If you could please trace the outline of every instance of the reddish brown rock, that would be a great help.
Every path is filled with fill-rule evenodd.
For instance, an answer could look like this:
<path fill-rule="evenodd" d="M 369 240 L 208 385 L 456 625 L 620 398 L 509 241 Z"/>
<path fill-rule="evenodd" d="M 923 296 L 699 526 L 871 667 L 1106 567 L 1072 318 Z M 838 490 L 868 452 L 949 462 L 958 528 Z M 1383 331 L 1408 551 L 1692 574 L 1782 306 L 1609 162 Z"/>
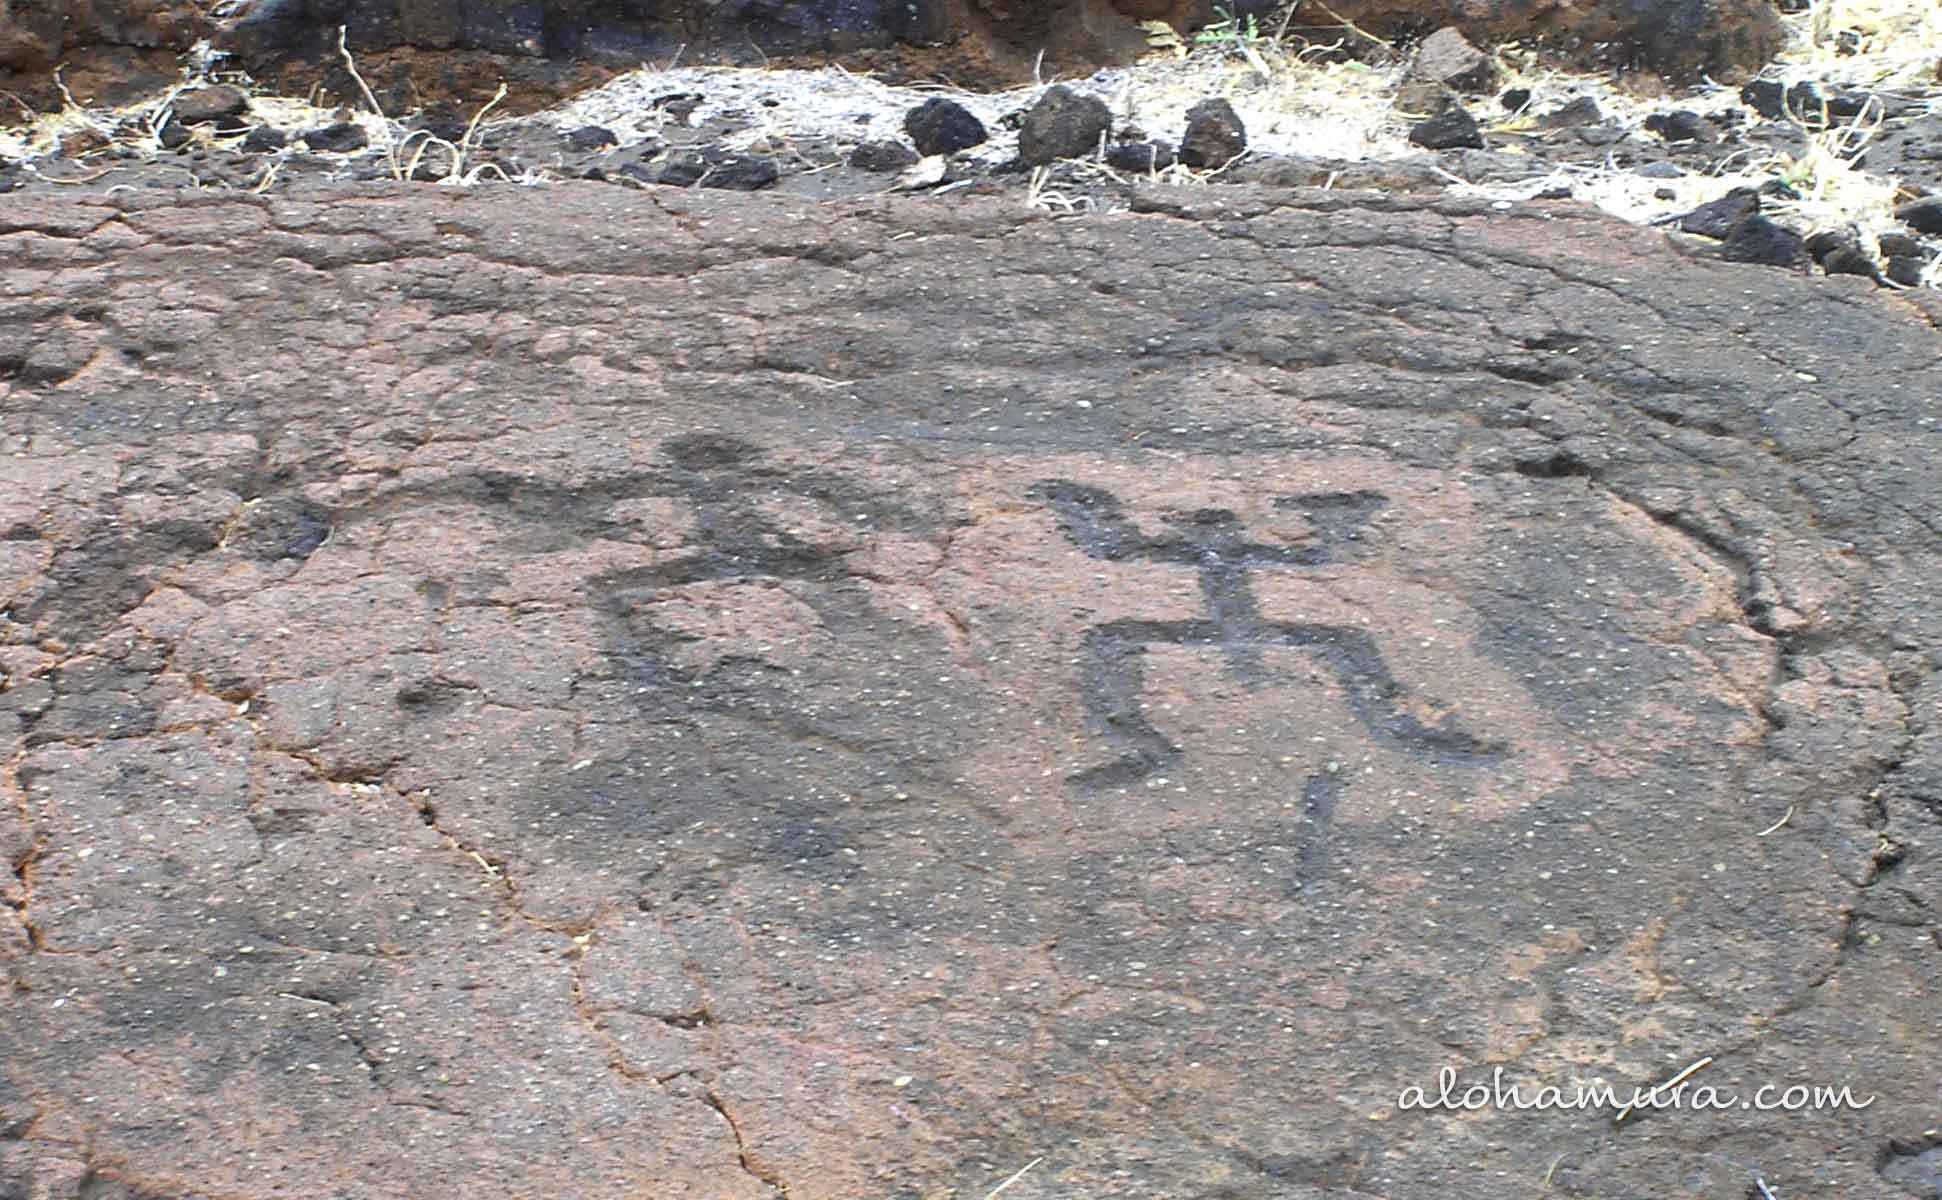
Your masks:
<path fill-rule="evenodd" d="M 1054 221 L 1007 200 L 850 203 L 563 184 L 542 190 L 395 188 L 23 199 L 0 206 L 0 589 L 0 973 L 0 1194 L 53 1195 L 982 1196 L 1030 1165 L 1009 1196 L 1449 1196 L 1738 1194 L 1890 1196 L 1929 1162 L 1942 891 L 1941 645 L 1936 311 L 1791 274 L 1670 255 L 1661 236 L 1571 209 L 1241 188 L 1135 192 L 1132 213 Z M 1611 1110 L 1399 1110 L 1447 1067 L 1469 1084 L 1649 1086 L 1706 1057 L 1699 1079 L 1734 1097 L 1768 1085 L 1852 1086 L 1865 1109 L 1635 1113 L 1614 1137 Z"/>
<path fill-rule="evenodd" d="M 381 103 L 399 113 L 432 101 L 481 102 L 503 81 L 511 88 L 510 108 L 532 107 L 651 60 L 824 63 L 831 54 L 894 78 L 949 78 L 970 87 L 1016 84 L 1045 71 L 1071 76 L 1134 59 L 1149 48 L 1137 21 L 1162 18 L 1187 31 L 1214 18 L 1205 0 L 794 0 L 756 7 L 677 0 L 646 7 L 620 0 L 357 0 L 321 7 L 296 0 L 252 0 L 219 8 L 205 0 L 110 0 L 76 11 L 47 0 L 0 0 L 0 84 L 44 109 L 61 102 L 49 73 L 55 61 L 66 61 L 69 86 L 82 101 L 121 101 L 175 77 L 177 55 L 205 37 L 270 88 L 306 95 L 319 85 L 344 100 L 360 94 L 334 49 L 341 25 Z M 1295 32 L 1325 34 L 1344 20 L 1387 37 L 1448 25 L 1482 45 L 1514 39 L 1545 44 L 1577 61 L 1685 76 L 1741 73 L 1764 63 L 1779 46 L 1778 20 L 1766 0 L 1666 0 L 1532 5 L 1502 0 L 1343 0 L 1343 4 L 1296 12 Z"/>
<path fill-rule="evenodd" d="M 1454 27 L 1446 27 L 1429 36 L 1417 48 L 1409 69 L 1412 79 L 1444 86 L 1461 92 L 1480 93 L 1492 90 L 1501 74 L 1492 58 L 1473 45 Z"/>
<path fill-rule="evenodd" d="M 1452 25 L 1480 47 L 1516 40 L 1547 46 L 1582 64 L 1663 75 L 1685 82 L 1696 81 L 1700 74 L 1742 78 L 1770 60 L 1785 42 L 1777 10 L 1766 0 L 1603 0 L 1588 4 L 1541 0 L 1536 4 L 1497 0 L 1349 0 L 1343 5 L 1328 5 L 1335 13 L 1365 28 L 1386 30 Z M 1310 13 L 1308 20 L 1325 27 L 1329 17 Z"/>
<path fill-rule="evenodd" d="M 0 87 L 14 92 L 25 102 L 43 110 L 57 109 L 61 101 L 50 74 L 57 64 L 66 64 L 64 76 L 71 92 L 82 102 L 116 103 L 152 89 L 177 76 L 176 57 L 212 31 L 212 0 L 98 0 L 86 4 L 55 0 L 0 0 Z"/>

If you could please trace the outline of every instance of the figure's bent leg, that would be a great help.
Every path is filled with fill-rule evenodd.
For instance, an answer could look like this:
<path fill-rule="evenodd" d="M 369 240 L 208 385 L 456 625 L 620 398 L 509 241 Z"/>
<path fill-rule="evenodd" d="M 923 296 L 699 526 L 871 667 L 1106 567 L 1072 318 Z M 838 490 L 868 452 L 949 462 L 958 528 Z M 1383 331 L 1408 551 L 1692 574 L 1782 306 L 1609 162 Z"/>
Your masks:
<path fill-rule="evenodd" d="M 1215 632 L 1209 623 L 1197 621 L 1169 622 L 1122 620 L 1098 625 L 1086 633 L 1081 664 L 1081 693 L 1090 722 L 1119 755 L 1112 761 L 1071 775 L 1068 780 L 1086 790 L 1126 786 L 1179 762 L 1181 751 L 1145 719 L 1141 703 L 1144 682 L 1143 657 L 1148 646 L 1155 644 L 1180 645 L 1211 642 Z"/>
<path fill-rule="evenodd" d="M 1428 757 L 1472 761 L 1497 759 L 1503 755 L 1503 744 L 1484 740 L 1466 731 L 1455 720 L 1427 725 L 1397 702 L 1405 690 L 1393 676 L 1379 648 L 1368 634 L 1350 628 L 1317 624 L 1277 623 L 1266 627 L 1277 644 L 1307 649 L 1317 654 L 1330 667 L 1344 689 L 1350 708 L 1365 728 Z"/>

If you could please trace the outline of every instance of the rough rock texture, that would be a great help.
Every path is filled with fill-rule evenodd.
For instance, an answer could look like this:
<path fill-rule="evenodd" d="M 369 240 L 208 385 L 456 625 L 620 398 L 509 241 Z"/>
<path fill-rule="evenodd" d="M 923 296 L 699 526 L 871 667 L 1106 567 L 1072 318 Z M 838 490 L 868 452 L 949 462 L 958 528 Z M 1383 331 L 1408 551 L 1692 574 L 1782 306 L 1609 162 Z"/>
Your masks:
<path fill-rule="evenodd" d="M 987 140 L 988 132 L 976 116 L 957 102 L 939 96 L 910 109 L 905 118 L 905 130 L 921 156 L 947 155 L 981 144 Z"/>
<path fill-rule="evenodd" d="M 214 29 L 211 0 L 0 0 L 0 88 L 15 92 L 26 102 L 47 109 L 58 108 L 60 98 L 52 78 L 53 67 L 65 64 L 64 79 L 77 97 L 113 103 L 147 91 L 158 81 L 176 77 L 176 57 Z"/>
<path fill-rule="evenodd" d="M 1325 8 L 1305 6 L 1297 11 L 1315 28 L 1326 28 L 1333 19 L 1345 19 L 1371 31 L 1406 31 L 1452 27 L 1481 47 L 1516 40 L 1546 44 L 1585 63 L 1652 72 L 1690 81 L 1701 75 L 1742 75 L 1768 61 L 1785 41 L 1776 8 L 1766 0 L 1594 0 L 1588 4 L 1564 0 L 1344 0 L 1340 5 L 1331 1 Z"/>
<path fill-rule="evenodd" d="M 1058 221 L 1005 202 L 876 201 L 821 209 L 782 197 L 561 185 L 543 190 L 371 189 L 275 195 L 134 192 L 0 204 L 0 981 L 0 1195 L 980 1197 L 1032 1162 L 1012 1197 L 1592 1197 L 1781 1195 L 1903 1200 L 1935 1162 L 1935 1013 L 1942 1002 L 1942 646 L 1939 310 L 1925 298 L 1668 254 L 1663 236 L 1565 209 L 1235 190 L 1138 193 L 1136 214 Z M 1867 1109 L 1789 1112 L 1398 1111 L 1398 1095 L 1439 1082 L 1644 1087 L 1710 1055 L 1697 1080 L 1746 1099 L 1760 1086 L 1850 1086 Z"/>
<path fill-rule="evenodd" d="M 885 140 L 862 142 L 850 154 L 849 163 L 857 168 L 875 173 L 886 173 L 903 170 L 919 161 L 919 157 L 915 151 L 900 142 Z"/>
<path fill-rule="evenodd" d="M 1062 85 L 1055 85 L 1044 92 L 1031 108 L 1023 114 L 1019 130 L 1019 158 L 1027 164 L 1044 165 L 1061 158 L 1078 158 L 1098 153 L 1102 139 L 1111 129 L 1112 115 L 1106 103 L 1098 97 L 1074 92 Z"/>
<path fill-rule="evenodd" d="M 1895 217 L 1917 231 L 1930 234 L 1942 234 L 1942 197 L 1928 197 L 1901 205 L 1895 211 Z"/>
<path fill-rule="evenodd" d="M 1761 201 L 1757 190 L 1749 187 L 1734 188 L 1723 196 L 1700 206 L 1676 219 L 1677 227 L 1684 231 L 1723 240 L 1727 238 L 1735 227 L 1761 210 Z"/>
<path fill-rule="evenodd" d="M 1106 154 L 1106 163 L 1117 170 L 1138 173 L 1159 171 L 1171 166 L 1177 161 L 1175 149 L 1164 142 L 1138 141 L 1116 144 L 1109 147 Z"/>
<path fill-rule="evenodd" d="M 1721 252 L 1723 258 L 1730 261 L 1788 268 L 1803 267 L 1809 262 L 1809 256 L 1804 241 L 1799 234 L 1776 223 L 1764 216 L 1756 214 L 1737 222 L 1725 237 Z"/>
<path fill-rule="evenodd" d="M 1201 101 L 1188 110 L 1186 127 L 1178 149 L 1178 159 L 1192 169 L 1215 169 L 1224 167 L 1238 159 L 1247 149 L 1247 136 L 1244 123 L 1227 100 L 1218 98 Z"/>
<path fill-rule="evenodd" d="M 381 98 L 403 103 L 419 97 L 462 98 L 489 94 L 503 76 L 512 84 L 514 108 L 582 86 L 609 68 L 631 69 L 645 61 L 822 63 L 830 57 L 892 78 L 949 79 L 968 86 L 1011 84 L 1031 78 L 1035 67 L 1080 76 L 1103 64 L 1128 62 L 1149 49 L 1130 0 L 1123 11 L 1111 0 L 786 0 L 753 4 L 682 0 L 646 4 L 633 0 L 350 0 L 326 15 L 307 0 L 252 0 L 225 24 L 215 40 L 259 77 L 286 88 L 327 74 L 334 90 L 347 83 L 330 58 L 340 23 Z M 1186 24 L 1199 10 L 1200 0 L 1167 0 L 1165 13 Z"/>
<path fill-rule="evenodd" d="M 1188 31 L 1213 19 L 1216 7 L 1205 0 L 762 0 L 758 3 L 675 0 L 250 0 L 218 5 L 208 0 L 0 0 L 0 85 L 45 108 L 59 103 L 49 69 L 65 57 L 76 95 L 109 101 L 151 89 L 175 77 L 174 56 L 206 36 L 271 89 L 306 95 L 321 84 L 327 94 L 351 101 L 358 91 L 335 54 L 337 31 L 343 25 L 365 76 L 389 110 L 402 111 L 427 102 L 478 102 L 507 82 L 511 109 L 534 106 L 646 61 L 822 61 L 831 55 L 894 78 L 951 79 L 967 87 L 1021 83 L 1042 69 L 1072 77 L 1134 59 L 1149 48 L 1137 21 L 1158 19 Z M 1536 0 L 1346 0 L 1298 12 L 1297 29 L 1327 35 L 1345 20 L 1392 38 L 1446 25 L 1485 45 L 1515 39 L 1546 42 L 1586 65 L 1633 67 L 1686 76 L 1742 72 L 1762 65 L 1779 45 L 1776 17 L 1767 0 Z M 1243 13 L 1273 6 L 1244 1 L 1231 6 Z"/>
<path fill-rule="evenodd" d="M 1433 33 L 1418 46 L 1409 71 L 1413 77 L 1443 85 L 1459 91 L 1477 93 L 1489 91 L 1500 77 L 1499 69 L 1491 57 L 1469 42 L 1458 29 L 1448 27 Z"/>
<path fill-rule="evenodd" d="M 249 106 L 248 97 L 240 90 L 229 86 L 213 86 L 194 89 L 177 95 L 169 105 L 175 120 L 188 125 L 223 122 L 244 116 Z"/>
<path fill-rule="evenodd" d="M 1411 142 L 1429 149 L 1482 148 L 1485 142 L 1479 123 L 1468 111 L 1460 107 L 1450 107 L 1412 127 L 1409 136 Z"/>
<path fill-rule="evenodd" d="M 247 0 L 223 43 L 256 63 L 327 43 L 338 23 L 348 23 L 362 46 L 371 49 L 467 50 L 526 56 L 606 57 L 631 63 L 690 43 L 701 54 L 750 42 L 764 54 L 785 55 L 880 48 L 899 43 L 970 41 L 967 61 L 1013 76 L 1042 50 L 1064 70 L 1141 54 L 1146 43 L 1133 22 L 1158 18 L 1188 29 L 1213 19 L 1216 7 L 1201 0 L 789 0 L 760 4 L 710 4 L 687 0 L 646 5 L 628 0 L 349 0 L 322 11 L 310 0 Z M 1381 34 L 1450 27 L 1444 36 L 1494 42 L 1518 38 L 1547 39 L 1602 61 L 1682 74 L 1757 67 L 1780 45 L 1776 11 L 1763 0 L 1602 0 L 1587 4 L 1522 0 L 1347 0 L 1297 15 L 1318 28 L 1345 20 Z M 1242 12 L 1274 6 L 1239 4 Z"/>

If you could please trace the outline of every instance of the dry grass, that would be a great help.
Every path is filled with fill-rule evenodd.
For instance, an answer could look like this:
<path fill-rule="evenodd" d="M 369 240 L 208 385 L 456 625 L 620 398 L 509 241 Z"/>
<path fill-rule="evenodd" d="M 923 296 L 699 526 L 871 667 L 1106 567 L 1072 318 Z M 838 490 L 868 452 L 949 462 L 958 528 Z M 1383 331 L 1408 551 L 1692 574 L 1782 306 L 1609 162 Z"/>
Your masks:
<path fill-rule="evenodd" d="M 1253 20 L 1229 20 L 1192 37 L 1149 23 L 1154 51 L 1138 64 L 1063 82 L 1107 101 L 1118 128 L 1169 141 L 1180 137 L 1189 107 L 1213 95 L 1230 102 L 1248 129 L 1251 153 L 1357 161 L 1393 160 L 1420 153 L 1406 139 L 1412 118 L 1394 103 L 1407 69 L 1407 55 L 1310 0 Z M 673 91 L 703 94 L 689 122 L 733 124 L 726 149 L 825 160 L 864 140 L 901 138 L 904 113 L 927 98 L 946 93 L 977 115 L 992 136 L 962 157 L 989 167 L 1014 157 L 1018 141 L 1003 119 L 1032 104 L 1054 79 L 986 95 L 939 83 L 900 88 L 839 68 L 811 71 L 678 66 L 679 56 L 664 69 L 642 68 L 540 116 L 558 128 L 602 124 L 627 145 L 661 137 L 675 118 L 652 101 Z M 1890 213 L 1898 182 L 1855 169 L 1855 157 L 1876 133 L 1869 116 L 1828 128 L 1815 114 L 1797 114 L 1805 148 L 1792 154 L 1740 155 L 1701 177 L 1642 179 L 1587 147 L 1582 161 L 1540 168 L 1521 184 L 1478 189 L 1451 176 L 1453 188 L 1513 199 L 1557 187 L 1624 219 L 1647 222 L 1694 206 L 1734 188 L 1781 179 L 1799 192 L 1799 199 L 1768 204 L 1775 217 L 1805 232 L 1842 227 L 1865 240 L 1896 226 Z M 1810 79 L 1832 90 L 1863 88 L 1908 96 L 1933 93 L 1935 64 L 1942 55 L 1942 4 L 1932 0 L 1817 0 L 1809 11 L 1787 18 L 1789 47 L 1763 74 L 1784 84 Z M 1472 102 L 1496 148 L 1514 153 L 1527 143 L 1555 162 L 1558 145 L 1544 143 L 1535 118 L 1581 96 L 1593 98 L 1607 119 L 1638 139 L 1646 117 L 1673 105 L 1706 114 L 1740 106 L 1737 88 L 1710 84 L 1671 100 L 1623 92 L 1606 76 L 1556 70 L 1528 47 L 1497 47 L 1504 88 L 1525 87 L 1532 98 L 1519 112 L 1501 112 L 1487 99 Z M 475 160 L 498 98 L 481 109 L 456 141 L 412 131 L 386 116 L 359 77 L 365 111 L 326 110 L 303 100 L 255 95 L 251 102 L 260 119 L 291 130 L 349 120 L 361 126 L 391 175 L 461 186 L 504 174 Z M 202 60 L 168 93 L 120 110 L 89 108 L 74 102 L 0 132 L 0 155 L 31 160 L 46 155 L 66 136 L 103 138 L 157 160 L 170 102 L 182 87 L 213 80 L 213 63 Z M 1050 211 L 1084 211 L 1083 184 L 1125 179 L 1094 158 L 1050 174 L 1035 175 L 1024 190 L 1027 204 Z M 1140 178 L 1185 185 L 1210 182 L 1220 174 L 1174 166 Z M 275 186 L 279 160 L 271 161 L 257 186 Z M 196 145 L 217 145 L 224 139 L 195 129 Z M 343 64 L 358 78 L 347 48 L 339 46 Z"/>
<path fill-rule="evenodd" d="M 1778 63 L 1782 70 L 1801 77 L 1827 80 L 1847 87 L 1881 91 L 1933 91 L 1938 61 L 1942 63 L 1942 5 L 1925 0 L 1815 0 L 1808 11 L 1787 18 L 1791 44 Z"/>
<path fill-rule="evenodd" d="M 38 171 L 42 162 L 60 157 L 76 170 L 43 174 L 50 182 L 87 183 L 115 168 L 97 172 L 92 165 L 110 151 L 134 150 L 141 164 L 174 166 L 172 148 L 162 145 L 161 134 L 170 121 L 176 97 L 193 88 L 223 83 L 250 91 L 248 77 L 216 71 L 209 55 L 192 52 L 180 78 L 157 95 L 119 106 L 85 105 L 60 84 L 63 105 L 55 112 L 40 114 L 13 96 L 23 120 L 0 130 L 0 157 L 24 161 L 30 170 Z M 476 113 L 457 144 L 420 130 L 401 135 L 401 126 L 384 115 L 344 45 L 340 28 L 339 51 L 368 107 L 368 112 L 323 107 L 308 99 L 251 94 L 250 105 L 257 121 L 285 129 L 310 129 L 350 122 L 364 131 L 368 145 L 383 155 L 394 179 L 421 178 L 452 186 L 470 186 L 488 178 L 509 179 L 495 163 L 472 164 L 489 114 L 506 96 L 504 87 Z M 242 133 L 221 133 L 206 125 L 186 128 L 186 149 L 220 149 L 238 143 Z M 249 191 L 262 192 L 278 182 L 290 150 L 271 155 Z M 79 156 L 64 155 L 61 148 L 78 137 L 97 144 Z M 523 176 L 511 182 L 539 182 L 535 176 Z"/>
<path fill-rule="evenodd" d="M 479 144 L 480 129 L 487 114 L 504 100 L 509 90 L 502 81 L 489 101 L 475 113 L 457 144 L 421 129 L 401 134 L 399 125 L 386 117 L 379 102 L 359 72 L 346 42 L 346 27 L 338 27 L 338 53 L 376 120 L 376 131 L 393 180 L 427 179 L 427 154 L 435 148 L 444 152 L 443 170 L 429 180 L 447 186 L 474 186 L 490 173 L 503 183 L 512 181 L 502 168 L 490 162 L 467 167 L 468 157 Z M 402 157 L 409 150 L 410 158 Z"/>
<path fill-rule="evenodd" d="M 1359 161 L 1396 159 L 1420 153 L 1406 140 L 1411 118 L 1394 104 L 1408 64 L 1388 46 L 1347 24 L 1296 30 L 1288 8 L 1275 17 L 1221 24 L 1189 40 L 1155 24 L 1147 28 L 1155 51 L 1134 67 L 1106 70 L 1068 84 L 1106 100 L 1121 131 L 1133 126 L 1146 136 L 1174 140 L 1184 129 L 1186 109 L 1212 95 L 1229 100 L 1248 128 L 1251 152 Z M 1051 81 L 986 95 L 945 87 L 899 88 L 854 73 L 693 68 L 640 71 L 561 107 L 550 118 L 563 127 L 592 122 L 614 130 L 625 143 L 657 136 L 668 118 L 650 100 L 676 90 L 707 96 L 692 119 L 741 118 L 749 127 L 729 138 L 731 149 L 771 149 L 804 140 L 818 140 L 840 152 L 863 140 L 901 137 L 903 114 L 932 95 L 945 91 L 981 119 L 992 138 L 962 157 L 992 166 L 1016 155 L 1016 137 L 1001 120 L 1033 103 Z M 1843 227 L 1864 241 L 1891 228 L 1896 182 L 1855 169 L 1855 157 L 1874 134 L 1869 116 L 1830 127 L 1799 113 L 1806 148 L 1793 155 L 1740 156 L 1711 173 L 1668 180 L 1640 177 L 1593 150 L 1584 161 L 1543 169 L 1519 185 L 1473 188 L 1452 176 L 1452 188 L 1514 199 L 1563 186 L 1573 195 L 1627 220 L 1648 221 L 1697 206 L 1735 188 L 1781 179 L 1800 192 L 1800 199 L 1769 203 L 1772 215 L 1804 232 Z M 1914 81 L 1942 49 L 1942 7 L 1925 0 L 1829 0 L 1821 9 L 1790 19 L 1790 48 L 1767 72 L 1785 82 L 1808 78 L 1842 87 Z M 1607 76 L 1556 70 L 1533 50 L 1515 44 L 1497 48 L 1506 88 L 1528 88 L 1532 100 L 1518 113 L 1482 113 L 1498 147 L 1516 153 L 1520 134 L 1538 136 L 1535 117 L 1584 95 L 1629 136 L 1657 140 L 1642 129 L 1646 118 L 1673 105 L 1706 114 L 1741 106 L 1737 88 L 1710 84 L 1671 101 L 1620 90 Z M 1093 158 L 1062 164 L 1057 174 L 1036 172 L 1023 190 L 1025 204 L 1050 212 L 1085 211 L 1085 184 L 1126 181 L 1127 177 Z M 1211 182 L 1218 174 L 1174 166 L 1139 178 L 1184 185 Z"/>
<path fill-rule="evenodd" d="M 1799 194 L 1797 199 L 1767 197 L 1762 212 L 1799 232 L 1841 231 L 1871 251 L 1880 234 L 1902 230 L 1892 215 L 1903 181 L 1857 168 L 1856 162 L 1881 128 L 1881 111 L 1872 108 L 1845 122 L 1830 122 L 1825 112 L 1789 112 L 1780 119 L 1796 126 L 1805 145 L 1799 153 L 1743 154 L 1723 160 L 1712 173 L 1669 179 L 1646 178 L 1615 166 L 1609 158 L 1559 166 L 1516 185 L 1457 188 L 1468 193 L 1517 200 L 1564 186 L 1576 198 L 1629 221 L 1658 221 L 1743 187 L 1759 187 L 1777 179 Z M 1788 47 L 1760 75 L 1789 87 L 1802 81 L 1817 84 L 1822 92 L 1870 91 L 1895 97 L 1935 96 L 1935 72 L 1942 57 L 1942 5 L 1926 0 L 1818 0 L 1809 11 L 1787 17 Z M 1595 76 L 1548 70 L 1514 45 L 1499 52 L 1509 71 L 1504 86 L 1530 88 L 1533 100 L 1519 113 L 1509 114 L 1488 128 L 1497 133 L 1531 133 L 1535 124 L 1530 117 L 1578 96 L 1592 96 L 1606 116 L 1628 130 L 1641 129 L 1646 117 L 1674 106 L 1709 115 L 1742 106 L 1738 88 L 1710 84 L 1670 101 L 1627 94 Z M 1922 280 L 1926 286 L 1942 287 L 1942 267 L 1931 261 Z M 1928 99 L 1929 112 L 1942 111 L 1942 101 Z"/>
<path fill-rule="evenodd" d="M 1066 84 L 1106 99 L 1119 126 L 1134 125 L 1152 137 L 1179 138 L 1188 108 L 1212 95 L 1227 99 L 1241 116 L 1257 151 L 1351 158 L 1394 157 L 1408 152 L 1407 124 L 1389 110 L 1388 97 L 1401 74 L 1401 65 L 1325 60 L 1341 45 L 1303 46 L 1258 39 L 1254 55 L 1269 69 L 1265 77 L 1248 58 L 1220 44 L 1174 45 L 1131 67 L 1106 69 Z M 841 69 L 812 71 L 709 67 L 632 72 L 550 111 L 545 118 L 564 129 L 592 123 L 610 129 L 626 144 L 660 137 L 670 118 L 651 101 L 672 92 L 697 92 L 706 97 L 689 118 L 694 125 L 731 117 L 749 126 L 725 139 L 731 150 L 817 140 L 844 148 L 866 140 L 901 138 L 903 116 L 911 107 L 944 93 L 979 117 L 991 139 L 963 156 L 992 166 L 1016 154 L 1016 135 L 1002 123 L 1006 116 L 1031 105 L 1054 80 L 993 93 L 974 93 L 942 85 L 894 86 Z"/>

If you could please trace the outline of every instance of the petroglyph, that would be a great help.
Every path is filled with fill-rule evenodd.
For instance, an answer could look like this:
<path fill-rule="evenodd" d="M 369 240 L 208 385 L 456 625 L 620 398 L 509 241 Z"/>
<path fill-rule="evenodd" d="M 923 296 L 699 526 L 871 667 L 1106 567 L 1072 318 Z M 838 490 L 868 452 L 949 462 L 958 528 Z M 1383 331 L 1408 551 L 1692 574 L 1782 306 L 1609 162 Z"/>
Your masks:
<path fill-rule="evenodd" d="M 1324 623 L 1268 619 L 1260 610 L 1250 581 L 1253 571 L 1306 569 L 1334 563 L 1387 498 L 1369 491 L 1277 497 L 1274 506 L 1314 515 L 1315 538 L 1307 545 L 1292 546 L 1251 541 L 1232 510 L 1207 508 L 1168 517 L 1176 532 L 1155 538 L 1136 529 L 1110 492 L 1063 481 L 1046 481 L 1031 491 L 1057 511 L 1063 532 L 1091 558 L 1190 568 L 1197 572 L 1208 616 L 1190 620 L 1118 619 L 1092 627 L 1085 636 L 1082 693 L 1089 718 L 1119 755 L 1113 761 L 1075 773 L 1071 781 L 1087 791 L 1128 785 L 1179 762 L 1183 751 L 1151 725 L 1141 711 L 1142 657 L 1148 647 L 1163 644 L 1209 648 L 1222 656 L 1228 672 L 1254 691 L 1281 682 L 1261 659 L 1264 648 L 1298 648 L 1318 658 L 1333 673 L 1357 719 L 1372 733 L 1416 754 L 1458 764 L 1498 759 L 1505 751 L 1451 722 L 1425 724 L 1402 703 L 1404 691 L 1373 638 L 1362 630 Z M 1318 823 L 1325 827 L 1331 799 Z"/>

